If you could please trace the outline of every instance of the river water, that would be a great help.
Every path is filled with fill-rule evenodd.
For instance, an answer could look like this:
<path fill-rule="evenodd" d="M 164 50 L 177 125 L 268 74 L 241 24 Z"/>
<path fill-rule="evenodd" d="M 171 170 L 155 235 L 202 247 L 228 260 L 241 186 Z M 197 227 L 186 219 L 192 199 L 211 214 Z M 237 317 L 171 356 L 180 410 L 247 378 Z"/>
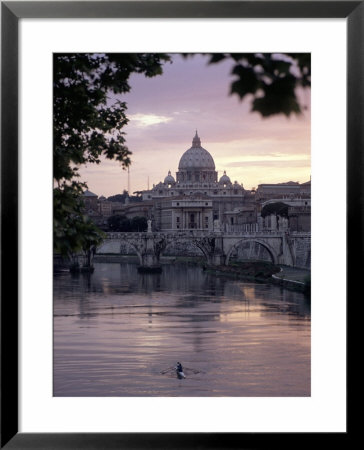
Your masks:
<path fill-rule="evenodd" d="M 289 291 L 276 286 L 228 279 L 207 273 L 197 266 L 178 264 L 163 265 L 162 274 L 138 274 L 136 264 L 97 263 L 92 275 L 63 273 L 54 275 L 54 396 L 197 396 L 276 397 L 293 396 L 310 396 L 310 304 L 301 293 Z M 178 379 L 174 370 L 177 361 L 182 362 L 186 379 Z"/>

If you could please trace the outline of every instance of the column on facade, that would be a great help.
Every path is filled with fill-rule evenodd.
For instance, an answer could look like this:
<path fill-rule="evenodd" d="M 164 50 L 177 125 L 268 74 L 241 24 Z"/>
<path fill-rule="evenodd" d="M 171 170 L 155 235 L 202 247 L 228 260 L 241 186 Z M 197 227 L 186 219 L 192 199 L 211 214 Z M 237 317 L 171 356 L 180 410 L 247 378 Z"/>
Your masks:
<path fill-rule="evenodd" d="M 277 219 L 275 214 L 271 214 L 271 229 L 272 231 L 276 231 L 277 227 Z"/>
<path fill-rule="evenodd" d="M 286 231 L 288 228 L 288 219 L 284 217 L 281 217 L 281 230 Z"/>
<path fill-rule="evenodd" d="M 256 231 L 263 230 L 264 226 L 264 220 L 262 216 L 259 216 L 258 219 L 258 230 Z"/>

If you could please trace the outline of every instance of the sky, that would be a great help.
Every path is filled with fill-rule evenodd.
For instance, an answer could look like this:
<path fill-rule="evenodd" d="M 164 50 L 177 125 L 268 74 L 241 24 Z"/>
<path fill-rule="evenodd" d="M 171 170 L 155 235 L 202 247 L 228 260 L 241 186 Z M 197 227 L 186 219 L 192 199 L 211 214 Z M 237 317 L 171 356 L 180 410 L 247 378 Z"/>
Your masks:
<path fill-rule="evenodd" d="M 169 170 L 175 178 L 181 156 L 191 147 L 196 130 L 201 140 L 201 145 L 212 155 L 219 178 L 226 172 L 232 182 L 237 181 L 248 190 L 262 183 L 275 183 L 292 181 L 305 182 L 310 179 L 310 89 L 299 92 L 300 99 L 307 108 L 300 116 L 293 115 L 288 118 L 282 115 L 262 119 L 259 113 L 251 112 L 251 99 L 241 100 L 235 95 L 229 95 L 230 84 L 233 79 L 231 74 L 232 62 L 222 62 L 207 66 L 207 58 L 199 54 L 185 60 L 178 55 L 173 55 L 173 63 L 165 63 L 163 75 L 150 78 L 135 73 L 130 79 L 131 91 L 120 98 L 128 105 L 127 115 L 130 121 L 124 129 L 127 146 L 132 153 L 129 174 L 130 193 L 151 188 L 166 177 Z M 103 159 L 100 165 L 91 164 L 80 169 L 81 179 L 87 182 L 90 192 L 107 197 L 128 190 L 128 174 L 118 162 Z"/>

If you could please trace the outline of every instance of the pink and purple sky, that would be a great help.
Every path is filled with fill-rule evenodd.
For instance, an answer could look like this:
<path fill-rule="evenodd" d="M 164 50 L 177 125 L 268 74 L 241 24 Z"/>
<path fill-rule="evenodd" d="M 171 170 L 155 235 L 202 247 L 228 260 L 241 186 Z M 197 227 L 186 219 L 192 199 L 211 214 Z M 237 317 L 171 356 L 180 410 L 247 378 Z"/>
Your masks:
<path fill-rule="evenodd" d="M 133 75 L 130 80 L 131 92 L 123 96 L 122 100 L 127 102 L 129 122 L 125 129 L 128 149 L 132 151 L 130 171 L 130 192 L 147 189 L 149 180 L 149 188 L 163 180 L 170 169 L 174 177 L 181 155 L 191 147 L 193 137 L 197 128 L 203 146 L 213 156 L 219 178 L 225 170 L 233 183 L 236 179 L 246 190 L 263 183 L 274 183 L 292 181 L 304 182 L 310 180 L 310 89 L 300 93 L 301 101 L 307 108 L 302 115 L 288 118 L 282 115 L 264 119 L 257 113 L 250 113 L 250 98 L 241 102 L 238 97 L 229 95 L 232 62 L 222 62 L 208 66 L 206 57 L 199 55 L 186 59 L 173 54 L 173 63 L 164 65 L 164 75 L 146 79 L 143 75 Z M 90 192 L 107 197 L 119 193 L 128 188 L 128 174 L 116 161 L 104 160 L 98 165 L 89 165 L 80 169 L 82 180 L 87 181 Z"/>

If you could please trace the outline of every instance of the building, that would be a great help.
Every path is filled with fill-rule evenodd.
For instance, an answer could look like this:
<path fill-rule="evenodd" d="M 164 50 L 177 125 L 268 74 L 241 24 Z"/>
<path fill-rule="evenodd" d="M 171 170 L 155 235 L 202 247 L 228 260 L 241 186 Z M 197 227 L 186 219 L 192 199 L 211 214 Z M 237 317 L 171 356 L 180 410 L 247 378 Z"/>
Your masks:
<path fill-rule="evenodd" d="M 147 219 L 152 217 L 152 212 L 154 204 L 150 201 L 144 201 L 144 202 L 126 203 L 113 207 L 113 214 L 116 215 L 126 216 L 129 220 L 135 217 L 144 217 Z"/>
<path fill-rule="evenodd" d="M 306 200 L 306 204 L 289 206 L 288 210 L 288 214 L 289 226 L 290 231 L 305 232 L 311 232 L 311 205 Z"/>
<path fill-rule="evenodd" d="M 98 196 L 88 190 L 86 190 L 83 194 L 84 207 L 87 214 L 91 216 L 99 214 L 98 213 Z"/>
<path fill-rule="evenodd" d="M 96 223 L 107 226 L 107 218 L 118 213 L 131 219 L 137 216 L 152 219 L 152 231 L 173 231 L 192 230 L 238 232 L 246 232 L 264 229 L 291 229 L 295 231 L 310 231 L 310 212 L 311 180 L 305 183 L 292 182 L 272 184 L 260 184 L 256 191 L 245 190 L 242 183 L 232 182 L 226 172 L 219 178 L 213 157 L 201 144 L 201 140 L 196 130 L 191 146 L 182 155 L 174 178 L 169 170 L 163 181 L 153 185 L 153 189 L 141 192 L 142 201 L 119 203 L 107 201 L 102 195 L 98 200 L 96 195 L 86 191 L 84 197 L 87 204 L 86 210 Z M 259 213 L 266 203 L 283 202 L 289 207 L 288 216 L 279 221 L 279 218 L 267 217 L 264 221 Z"/>
<path fill-rule="evenodd" d="M 105 218 L 107 218 L 113 215 L 113 202 L 107 201 L 107 200 L 104 196 L 100 196 L 98 200 L 98 206 L 100 214 L 101 215 Z"/>
<path fill-rule="evenodd" d="M 152 213 L 153 226 L 155 230 L 212 230 L 217 227 L 222 227 L 226 224 L 235 224 L 239 217 L 240 222 L 246 221 L 248 216 L 251 222 L 256 222 L 256 215 L 254 205 L 254 195 L 236 181 L 232 182 L 225 171 L 219 179 L 213 158 L 207 150 L 202 147 L 200 138 L 196 130 L 191 147 L 184 152 L 180 159 L 175 179 L 169 171 L 163 182 L 155 184 L 151 190 L 142 192 L 143 200 L 153 202 L 154 207 Z M 246 215 L 243 206 L 251 205 L 246 210 Z"/>
<path fill-rule="evenodd" d="M 263 202 L 272 199 L 286 199 L 288 200 L 296 198 L 311 198 L 311 181 L 301 184 L 297 182 L 289 181 L 291 182 L 272 184 L 262 184 L 258 185 L 256 192 L 256 201 Z"/>

